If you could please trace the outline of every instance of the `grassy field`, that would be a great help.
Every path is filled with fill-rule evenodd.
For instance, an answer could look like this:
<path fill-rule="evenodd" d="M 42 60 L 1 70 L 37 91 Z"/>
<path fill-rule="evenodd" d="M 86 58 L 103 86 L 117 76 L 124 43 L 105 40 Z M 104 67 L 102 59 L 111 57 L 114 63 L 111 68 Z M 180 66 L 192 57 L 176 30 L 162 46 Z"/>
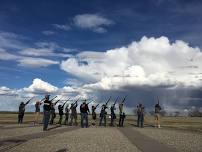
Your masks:
<path fill-rule="evenodd" d="M 194 131 L 198 131 L 202 132 L 202 117 L 162 117 L 161 120 L 161 125 L 162 127 L 179 129 L 190 130 Z M 0 113 L 0 124 L 13 124 L 17 123 L 17 117 L 18 117 L 17 113 L 9 113 L 5 112 L 7 113 Z M 126 117 L 125 126 L 137 125 L 136 124 L 137 117 L 131 115 Z M 32 113 L 25 113 L 24 119 L 24 123 L 32 123 L 34 120 L 34 114 Z M 154 117 L 150 116 L 145 116 L 145 127 L 154 125 Z M 59 117 L 58 114 L 54 122 L 57 122 Z M 89 121 L 91 122 L 91 114 L 89 117 Z M 78 116 L 78 122 L 80 122 L 80 116 Z M 40 116 L 40 120 L 42 120 L 42 113 Z M 110 118 L 109 117 L 107 121 L 110 122 Z M 116 122 L 118 123 L 118 115 L 117 118 Z M 97 116 L 99 116 L 98 114 Z M 98 120 L 97 121 L 98 123 Z"/>

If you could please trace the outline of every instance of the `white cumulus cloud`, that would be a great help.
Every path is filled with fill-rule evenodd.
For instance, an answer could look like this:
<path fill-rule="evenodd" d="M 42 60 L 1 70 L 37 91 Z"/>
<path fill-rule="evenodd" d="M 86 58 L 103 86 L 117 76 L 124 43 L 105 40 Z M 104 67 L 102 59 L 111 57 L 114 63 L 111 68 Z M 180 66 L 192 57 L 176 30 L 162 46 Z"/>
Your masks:
<path fill-rule="evenodd" d="M 158 38 L 150 38 L 144 37 L 139 41 L 135 41 L 126 47 L 117 48 L 105 51 L 106 52 L 83 52 L 78 54 L 74 57 L 61 62 L 61 69 L 78 77 L 84 80 L 89 82 L 88 86 L 93 88 L 112 89 L 119 89 L 125 86 L 140 86 L 147 85 L 151 86 L 178 87 L 202 87 L 202 53 L 198 47 L 194 48 L 189 46 L 186 42 L 178 40 L 173 43 L 170 42 L 168 38 L 163 36 Z"/>
<path fill-rule="evenodd" d="M 28 88 L 24 88 L 24 91 L 28 92 L 37 93 L 53 93 L 57 91 L 58 89 L 58 88 L 54 86 L 49 83 L 42 80 L 38 78 L 35 78 L 32 83 Z"/>

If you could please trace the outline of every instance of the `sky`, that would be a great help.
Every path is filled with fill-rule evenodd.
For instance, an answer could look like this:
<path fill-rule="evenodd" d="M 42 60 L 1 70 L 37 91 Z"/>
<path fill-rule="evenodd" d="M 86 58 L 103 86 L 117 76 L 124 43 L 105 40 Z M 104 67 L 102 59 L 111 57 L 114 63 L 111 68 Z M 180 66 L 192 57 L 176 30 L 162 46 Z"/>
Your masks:
<path fill-rule="evenodd" d="M 30 97 L 35 96 L 34 100 L 28 106 L 27 111 L 34 111 L 34 102 L 46 94 L 56 95 L 65 99 L 69 97 L 74 100 L 78 98 L 86 98 L 94 101 L 92 104 L 105 102 L 112 95 L 112 103 L 118 96 L 120 102 L 126 94 L 127 95 L 126 104 L 127 113 L 131 113 L 138 103 L 142 103 L 148 109 L 152 109 L 158 98 L 164 110 L 172 113 L 176 111 L 186 112 L 194 108 L 202 108 L 202 25 L 202 2 L 199 0 L 136 0 L 128 0 L 124 1 L 118 0 L 90 0 L 86 1 L 76 0 L 65 0 L 55 1 L 47 0 L 23 1 L 1 0 L 0 11 L 0 111 L 16 111 L 20 102 L 25 101 Z"/>

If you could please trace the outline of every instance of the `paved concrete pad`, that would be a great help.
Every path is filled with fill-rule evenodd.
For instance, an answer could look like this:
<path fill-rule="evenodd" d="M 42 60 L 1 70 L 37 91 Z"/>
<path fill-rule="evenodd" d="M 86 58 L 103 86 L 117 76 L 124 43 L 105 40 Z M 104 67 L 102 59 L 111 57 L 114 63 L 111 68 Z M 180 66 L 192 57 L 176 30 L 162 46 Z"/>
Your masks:
<path fill-rule="evenodd" d="M 175 150 L 173 147 L 170 147 L 164 144 L 160 143 L 157 141 L 147 136 L 146 136 L 135 130 L 131 127 L 127 127 L 129 128 L 119 128 L 119 129 L 133 144 L 139 149 L 143 152 L 176 152 L 176 148 Z"/>
<path fill-rule="evenodd" d="M 33 139 L 42 138 L 53 135 L 58 134 L 69 131 L 71 131 L 79 128 L 77 127 L 67 127 L 59 129 L 56 129 L 60 127 L 59 126 L 55 126 L 57 127 L 53 127 L 49 129 L 50 131 L 41 132 L 30 134 L 19 136 L 14 137 L 10 137 L 6 139 L 0 140 L 0 152 L 6 151 L 20 145 L 20 144 L 24 144 L 23 143 Z"/>

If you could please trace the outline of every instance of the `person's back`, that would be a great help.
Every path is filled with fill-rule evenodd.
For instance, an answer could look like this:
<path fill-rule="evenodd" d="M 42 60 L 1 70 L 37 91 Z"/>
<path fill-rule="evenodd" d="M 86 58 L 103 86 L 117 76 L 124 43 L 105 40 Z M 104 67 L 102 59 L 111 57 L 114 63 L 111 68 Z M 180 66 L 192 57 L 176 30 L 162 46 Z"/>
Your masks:
<path fill-rule="evenodd" d="M 77 112 L 76 107 L 77 109 L 77 104 L 76 104 L 74 105 L 73 105 L 71 109 L 72 113 L 77 114 Z"/>
<path fill-rule="evenodd" d="M 40 112 L 40 104 L 41 104 L 38 100 L 35 105 L 35 112 Z"/>
<path fill-rule="evenodd" d="M 25 110 L 25 105 L 27 105 L 23 103 L 25 102 L 21 102 L 21 104 L 19 106 L 18 121 L 18 123 L 23 123 L 23 119 Z"/>
<path fill-rule="evenodd" d="M 100 114 L 100 120 L 99 125 L 100 127 L 104 118 L 104 126 L 106 126 L 106 119 L 107 111 L 106 113 L 107 106 L 104 104 L 103 103 Z"/>
<path fill-rule="evenodd" d="M 45 99 L 44 102 L 44 106 L 43 107 L 44 111 L 50 111 L 51 109 L 51 101 L 48 100 L 50 99 Z"/>
<path fill-rule="evenodd" d="M 160 115 L 161 107 L 158 102 L 155 106 L 155 127 L 159 126 L 157 127 L 160 128 Z"/>
<path fill-rule="evenodd" d="M 58 107 L 59 115 L 63 115 L 64 113 L 63 112 L 63 108 L 60 104 Z"/>
<path fill-rule="evenodd" d="M 111 109 L 111 114 L 115 114 L 114 110 L 115 112 L 115 106 L 113 106 L 115 105 L 111 106 L 110 111 Z"/>
<path fill-rule="evenodd" d="M 25 104 L 23 103 L 21 103 L 19 107 L 19 113 L 22 114 L 25 112 Z"/>
<path fill-rule="evenodd" d="M 141 115 L 141 107 L 139 106 L 137 106 L 137 115 Z"/>
<path fill-rule="evenodd" d="M 46 95 L 45 97 L 43 109 L 44 109 L 44 115 L 43 122 L 44 120 L 43 125 L 43 130 L 46 131 L 47 130 L 50 117 L 51 104 L 51 100 L 50 102 L 49 97 L 51 95 Z"/>
<path fill-rule="evenodd" d="M 161 108 L 159 104 L 156 104 L 155 107 L 155 113 L 160 113 Z"/>
<path fill-rule="evenodd" d="M 83 113 L 88 113 L 89 111 L 88 105 L 83 103 L 80 107 L 80 112 Z"/>
<path fill-rule="evenodd" d="M 70 111 L 68 104 L 65 109 L 65 114 L 69 114 L 69 110 Z"/>

